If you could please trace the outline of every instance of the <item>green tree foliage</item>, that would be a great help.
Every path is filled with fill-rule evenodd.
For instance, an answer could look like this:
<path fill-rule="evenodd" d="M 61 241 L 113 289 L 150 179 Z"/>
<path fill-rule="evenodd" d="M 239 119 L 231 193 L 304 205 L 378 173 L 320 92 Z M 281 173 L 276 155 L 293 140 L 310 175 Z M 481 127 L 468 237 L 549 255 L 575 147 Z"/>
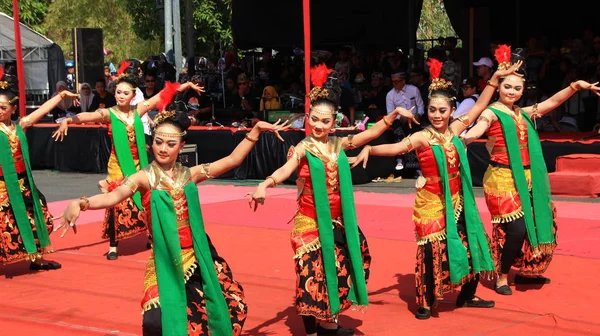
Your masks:
<path fill-rule="evenodd" d="M 104 59 L 118 64 L 122 59 L 133 58 L 145 59 L 147 56 L 159 53 L 161 49 L 162 41 L 158 39 L 143 41 L 136 33 L 132 16 L 127 8 L 127 0 L 105 0 L 101 1 L 93 0 L 54 0 L 49 7 L 43 26 L 47 32 L 47 36 L 61 46 L 67 57 L 71 57 L 72 45 L 72 28 L 103 28 L 104 47 L 111 49 L 114 53 Z"/>
<path fill-rule="evenodd" d="M 197 42 L 196 51 L 202 53 L 207 53 L 213 55 L 218 55 L 220 42 L 222 41 L 224 50 L 232 49 L 233 42 L 231 24 L 231 9 L 232 7 L 231 0 L 193 0 L 193 6 L 194 10 L 193 15 L 195 22 L 195 27 Z"/>
<path fill-rule="evenodd" d="M 417 32 L 417 39 L 420 40 L 436 39 L 440 37 L 444 37 L 457 36 L 451 24 L 443 4 L 443 0 L 424 0 Z"/>
<path fill-rule="evenodd" d="M 160 24 L 159 16 L 159 12 L 156 5 L 156 0 L 123 0 L 125 7 L 129 13 L 133 20 L 132 27 L 134 31 L 141 39 L 148 40 L 164 39 L 164 26 Z"/>
<path fill-rule="evenodd" d="M 43 34 L 44 32 L 42 25 L 50 0 L 18 0 L 19 10 L 20 22 Z M 13 15 L 13 4 L 12 0 L 0 0 L 0 11 L 11 16 Z"/>

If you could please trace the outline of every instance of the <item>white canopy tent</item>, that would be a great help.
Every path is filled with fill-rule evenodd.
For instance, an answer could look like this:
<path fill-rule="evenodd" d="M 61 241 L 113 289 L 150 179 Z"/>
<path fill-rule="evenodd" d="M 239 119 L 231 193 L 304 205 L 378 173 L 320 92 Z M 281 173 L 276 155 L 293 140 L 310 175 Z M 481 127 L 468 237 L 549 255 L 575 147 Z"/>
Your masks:
<path fill-rule="evenodd" d="M 64 57 L 61 50 L 58 58 L 62 60 L 62 65 L 58 64 L 50 64 L 55 62 L 49 62 L 49 59 L 58 57 L 50 55 L 56 52 L 51 50 L 58 47 L 54 42 L 25 25 L 21 22 L 20 26 L 24 63 L 25 81 L 28 101 L 33 102 L 47 99 L 50 92 L 55 91 L 50 87 L 49 80 L 49 67 L 57 67 L 59 72 L 64 70 Z M 14 62 L 16 58 L 14 26 L 14 22 L 12 17 L 4 13 L 0 12 L 0 63 L 3 64 Z"/>

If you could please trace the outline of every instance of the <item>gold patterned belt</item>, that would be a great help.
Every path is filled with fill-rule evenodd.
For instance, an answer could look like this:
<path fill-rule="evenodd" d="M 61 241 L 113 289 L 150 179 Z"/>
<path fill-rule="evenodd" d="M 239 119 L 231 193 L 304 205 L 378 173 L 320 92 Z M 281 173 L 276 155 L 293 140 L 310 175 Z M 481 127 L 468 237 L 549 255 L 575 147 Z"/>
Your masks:
<path fill-rule="evenodd" d="M 494 154 L 507 152 L 507 147 L 504 146 L 500 147 L 501 146 L 497 146 L 492 149 L 492 155 Z M 525 149 L 527 148 L 527 144 L 520 144 L 519 147 L 521 149 Z"/>
<path fill-rule="evenodd" d="M 441 177 L 439 176 L 429 176 L 431 177 L 426 177 L 427 182 L 439 182 L 441 181 Z M 453 179 L 459 176 L 460 176 L 459 172 L 454 172 L 456 173 L 449 174 L 448 177 L 449 180 Z"/>
<path fill-rule="evenodd" d="M 332 194 L 339 193 L 339 186 L 335 185 L 337 186 L 331 187 L 327 187 L 327 192 L 328 194 Z M 311 188 L 304 187 L 303 191 L 302 192 L 303 195 L 313 195 L 314 193 L 313 189 Z"/>

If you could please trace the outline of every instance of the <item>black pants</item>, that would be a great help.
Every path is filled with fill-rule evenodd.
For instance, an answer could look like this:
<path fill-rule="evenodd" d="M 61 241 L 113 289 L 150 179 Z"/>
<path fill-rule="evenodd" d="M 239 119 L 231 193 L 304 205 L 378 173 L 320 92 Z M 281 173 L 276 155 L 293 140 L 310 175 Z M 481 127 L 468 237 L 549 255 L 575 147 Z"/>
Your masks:
<path fill-rule="evenodd" d="M 116 236 L 115 223 L 109 223 L 108 226 L 109 245 L 111 247 L 117 247 L 118 245 L 118 241 L 116 240 Z"/>
<path fill-rule="evenodd" d="M 501 224 L 504 226 L 506 236 L 504 245 L 502 249 L 501 262 L 501 273 L 505 274 L 509 273 L 510 269 L 514 262 L 522 253 L 522 248 L 527 235 L 525 222 L 523 217 L 522 217 L 513 221 Z"/>
<path fill-rule="evenodd" d="M 434 285 L 435 287 L 433 272 L 433 256 L 431 244 L 426 244 L 424 254 L 425 252 L 426 272 L 425 281 L 426 289 L 425 296 L 427 304 L 431 307 L 435 303 Z M 466 283 L 461 287 L 461 291 L 459 296 L 463 297 L 468 300 L 473 299 L 475 296 L 476 291 L 479 281 L 479 274 L 474 279 Z"/>

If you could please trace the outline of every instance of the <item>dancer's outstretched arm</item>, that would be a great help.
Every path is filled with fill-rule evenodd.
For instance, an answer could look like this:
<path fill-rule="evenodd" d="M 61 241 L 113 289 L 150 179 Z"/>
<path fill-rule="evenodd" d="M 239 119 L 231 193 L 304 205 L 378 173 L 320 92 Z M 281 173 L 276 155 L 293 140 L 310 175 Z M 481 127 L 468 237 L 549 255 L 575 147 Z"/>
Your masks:
<path fill-rule="evenodd" d="M 366 168 L 368 161 L 369 155 L 380 156 L 394 156 L 406 153 L 424 146 L 428 142 L 425 136 L 422 132 L 418 132 L 406 137 L 398 143 L 388 144 L 373 146 L 365 146 L 358 156 L 349 158 L 349 162 L 352 169 L 362 162 L 363 164 L 363 168 Z"/>
<path fill-rule="evenodd" d="M 77 99 L 80 96 L 67 90 L 64 90 L 47 101 L 43 104 L 37 109 L 28 115 L 22 118 L 19 123 L 22 128 L 26 128 L 31 126 L 39 121 L 43 117 L 53 110 L 61 101 L 63 99 L 68 97 L 74 100 L 75 105 L 78 106 L 79 103 Z"/>
<path fill-rule="evenodd" d="M 356 147 L 359 147 L 373 140 L 383 133 L 393 122 L 399 115 L 406 119 L 410 128 L 412 128 L 412 123 L 419 124 L 419 123 L 411 112 L 414 107 L 409 110 L 407 110 L 401 107 L 397 107 L 392 113 L 384 117 L 371 128 L 353 136 L 345 137 L 342 143 L 342 148 L 347 149 L 352 149 Z"/>
<path fill-rule="evenodd" d="M 288 121 L 281 124 L 279 119 L 274 125 L 263 121 L 257 123 L 251 131 L 245 135 L 246 137 L 240 144 L 239 143 L 231 154 L 210 164 L 202 164 L 191 168 L 192 179 L 194 183 L 198 183 L 210 178 L 213 178 L 223 174 L 240 165 L 252 149 L 259 138 L 261 132 L 266 131 L 271 131 L 275 133 L 279 140 L 284 141 L 284 139 L 280 136 L 279 131 L 285 130 L 289 128 Z"/>
<path fill-rule="evenodd" d="M 138 190 L 142 191 L 149 190 L 148 180 L 145 171 L 139 171 L 128 177 L 123 184 L 112 191 L 107 193 L 98 194 L 88 198 L 84 197 L 72 201 L 65 210 L 63 214 L 55 219 L 63 218 L 61 224 L 54 228 L 54 231 L 57 231 L 63 227 L 62 238 L 68 231 L 69 227 L 73 228 L 74 233 L 77 232 L 75 224 L 81 212 L 89 209 L 102 209 L 109 208 L 132 196 Z"/>
<path fill-rule="evenodd" d="M 304 146 L 302 144 L 298 144 L 293 150 L 293 154 L 288 157 L 288 161 L 281 167 L 259 184 L 254 192 L 246 194 L 249 199 L 249 204 L 251 208 L 254 206 L 254 211 L 256 211 L 258 204 L 264 204 L 264 200 L 266 199 L 266 189 L 272 187 L 276 186 L 283 181 L 287 180 L 296 169 L 297 169 L 300 162 L 305 156 Z"/>

